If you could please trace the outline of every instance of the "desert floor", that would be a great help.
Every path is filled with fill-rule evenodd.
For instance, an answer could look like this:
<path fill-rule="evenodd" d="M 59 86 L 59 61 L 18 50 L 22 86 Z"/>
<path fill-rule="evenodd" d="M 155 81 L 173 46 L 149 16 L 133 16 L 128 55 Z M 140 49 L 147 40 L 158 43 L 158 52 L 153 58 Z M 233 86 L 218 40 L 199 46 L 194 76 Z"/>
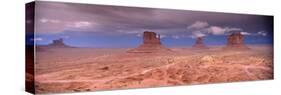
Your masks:
<path fill-rule="evenodd" d="M 194 50 L 190 48 L 170 48 L 174 52 L 151 53 L 126 53 L 127 49 L 115 49 L 81 48 L 47 48 L 36 52 L 35 77 L 36 93 L 72 92 L 106 90 L 132 88 L 155 87 L 163 86 L 184 85 L 198 84 L 215 83 L 230 82 L 273 79 L 273 51 L 271 46 L 249 46 L 251 50 L 225 50 L 220 47 L 212 47 L 207 50 Z"/>

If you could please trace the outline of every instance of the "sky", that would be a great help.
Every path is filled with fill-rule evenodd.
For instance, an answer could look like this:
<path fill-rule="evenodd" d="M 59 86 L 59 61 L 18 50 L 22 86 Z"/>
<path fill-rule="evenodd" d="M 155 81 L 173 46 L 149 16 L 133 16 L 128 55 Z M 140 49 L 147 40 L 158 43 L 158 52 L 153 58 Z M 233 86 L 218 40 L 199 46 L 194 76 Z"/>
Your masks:
<path fill-rule="evenodd" d="M 184 10 L 145 8 L 101 5 L 83 4 L 55 2 L 36 1 L 35 19 L 27 18 L 26 20 L 26 24 L 33 24 L 30 22 L 35 22 L 35 30 L 27 30 L 27 35 L 32 35 L 32 32 L 36 31 L 35 38 L 27 39 L 27 43 L 35 41 L 39 45 L 46 45 L 52 42 L 52 40 L 62 38 L 67 45 L 78 47 L 90 47 L 119 48 L 136 47 L 142 43 L 142 33 L 145 31 L 152 31 L 161 35 L 161 42 L 168 47 L 189 46 L 193 45 L 197 37 L 204 37 L 204 43 L 208 45 L 222 45 L 226 44 L 227 35 L 239 31 L 245 36 L 245 44 L 273 44 L 273 16 L 258 15 L 240 14 L 196 11 Z"/>

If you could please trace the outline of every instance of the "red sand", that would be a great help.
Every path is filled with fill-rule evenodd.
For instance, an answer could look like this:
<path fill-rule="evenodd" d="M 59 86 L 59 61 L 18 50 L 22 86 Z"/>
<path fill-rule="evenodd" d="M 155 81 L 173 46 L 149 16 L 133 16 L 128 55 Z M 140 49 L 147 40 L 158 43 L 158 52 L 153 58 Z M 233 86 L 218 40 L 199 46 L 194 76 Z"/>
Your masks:
<path fill-rule="evenodd" d="M 266 46 L 249 46 L 251 50 L 225 50 L 220 47 L 212 47 L 207 50 L 194 50 L 190 48 L 176 48 L 170 49 L 175 52 L 165 53 L 126 53 L 126 51 L 131 49 L 101 49 L 79 48 L 47 48 L 43 51 L 38 51 L 35 69 L 36 93 L 66 92 L 91 91 L 131 88 L 154 87 L 162 86 L 183 85 L 215 83 L 245 81 L 273 79 L 273 54 L 272 47 Z"/>

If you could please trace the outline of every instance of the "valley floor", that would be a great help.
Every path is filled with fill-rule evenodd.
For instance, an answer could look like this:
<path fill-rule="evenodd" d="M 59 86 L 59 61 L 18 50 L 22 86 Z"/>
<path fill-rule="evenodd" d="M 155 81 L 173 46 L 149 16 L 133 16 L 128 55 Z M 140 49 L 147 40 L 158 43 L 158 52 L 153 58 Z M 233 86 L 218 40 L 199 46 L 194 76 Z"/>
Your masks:
<path fill-rule="evenodd" d="M 250 46 L 251 50 L 225 50 L 220 47 L 211 47 L 211 49 L 205 50 L 194 50 L 190 48 L 171 48 L 173 52 L 151 53 L 126 53 L 127 49 L 107 49 L 85 48 L 50 48 L 36 52 L 35 76 L 35 85 L 37 93 L 71 92 L 106 90 L 132 88 L 155 87 L 163 86 L 186 85 L 196 84 L 217 83 L 227 82 L 248 81 L 273 79 L 273 51 L 271 46 Z"/>

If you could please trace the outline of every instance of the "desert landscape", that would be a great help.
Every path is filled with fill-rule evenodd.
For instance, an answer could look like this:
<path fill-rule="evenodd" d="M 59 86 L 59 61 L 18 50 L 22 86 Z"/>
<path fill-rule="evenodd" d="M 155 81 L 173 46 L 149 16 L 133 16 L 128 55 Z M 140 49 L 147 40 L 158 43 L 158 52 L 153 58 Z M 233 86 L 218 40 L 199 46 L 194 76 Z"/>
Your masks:
<path fill-rule="evenodd" d="M 274 38 L 273 21 L 274 17 L 269 15 L 262 15 L 229 13 L 170 9 L 137 7 L 106 5 L 84 4 L 61 2 L 36 1 L 26 5 L 26 49 L 26 65 L 25 69 L 26 87 L 27 92 L 39 94 L 71 92 L 96 91 L 124 89 L 190 85 L 220 83 L 266 80 L 270 80 L 274 79 L 274 64 L 273 62 L 274 48 L 273 36 Z"/>
<path fill-rule="evenodd" d="M 143 44 L 136 48 L 79 48 L 67 47 L 61 42 L 53 41 L 57 44 L 44 47 L 37 48 L 35 68 L 35 87 L 36 93 L 65 92 L 93 91 L 132 88 L 139 88 L 164 86 L 187 85 L 213 83 L 248 81 L 273 79 L 273 47 L 269 45 L 247 45 L 247 48 L 241 48 L 238 46 L 233 46 L 229 49 L 226 48 L 230 46 L 209 46 L 208 49 L 199 47 L 195 48 L 196 47 L 176 48 L 167 48 L 162 45 L 160 41 L 154 40 L 158 38 L 156 37 L 151 41 L 144 40 Z M 148 33 L 148 37 L 150 35 L 154 36 L 156 34 Z"/>

